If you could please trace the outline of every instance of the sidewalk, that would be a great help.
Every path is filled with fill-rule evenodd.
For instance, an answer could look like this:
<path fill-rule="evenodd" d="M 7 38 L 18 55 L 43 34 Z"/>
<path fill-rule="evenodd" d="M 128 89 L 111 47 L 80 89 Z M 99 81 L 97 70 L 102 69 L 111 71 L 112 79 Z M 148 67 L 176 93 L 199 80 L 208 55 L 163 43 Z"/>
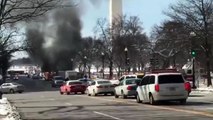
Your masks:
<path fill-rule="evenodd" d="M 21 120 L 20 116 L 15 107 L 11 105 L 7 98 L 4 98 L 0 99 L 0 120 Z"/>
<path fill-rule="evenodd" d="M 207 87 L 207 85 L 202 83 L 203 84 L 199 84 L 199 87 L 197 84 L 197 89 L 192 89 L 192 91 L 206 92 L 213 93 L 213 86 L 211 86 Z"/>

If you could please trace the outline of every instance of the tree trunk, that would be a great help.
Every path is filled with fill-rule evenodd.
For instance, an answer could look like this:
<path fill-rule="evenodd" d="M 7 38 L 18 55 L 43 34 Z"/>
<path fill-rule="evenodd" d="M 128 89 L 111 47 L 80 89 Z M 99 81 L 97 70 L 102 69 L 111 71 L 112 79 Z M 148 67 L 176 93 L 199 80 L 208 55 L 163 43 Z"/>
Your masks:
<path fill-rule="evenodd" d="M 88 66 L 89 72 L 89 78 L 91 78 L 91 66 Z"/>
<path fill-rule="evenodd" d="M 210 61 L 209 50 L 207 50 L 206 53 L 206 62 L 207 76 L 207 87 L 211 86 L 212 85 L 210 71 Z M 207 47 L 207 49 L 208 49 L 208 48 Z"/>
<path fill-rule="evenodd" d="M 113 62 L 111 58 L 110 63 L 109 67 L 110 71 L 109 79 L 111 80 L 113 77 Z"/>
<path fill-rule="evenodd" d="M 119 65 L 118 70 L 118 77 L 120 77 L 121 73 L 121 67 Z"/>
<path fill-rule="evenodd" d="M 5 83 L 6 81 L 7 69 L 8 68 L 2 68 L 2 75 L 3 79 L 2 77 L 2 83 Z"/>

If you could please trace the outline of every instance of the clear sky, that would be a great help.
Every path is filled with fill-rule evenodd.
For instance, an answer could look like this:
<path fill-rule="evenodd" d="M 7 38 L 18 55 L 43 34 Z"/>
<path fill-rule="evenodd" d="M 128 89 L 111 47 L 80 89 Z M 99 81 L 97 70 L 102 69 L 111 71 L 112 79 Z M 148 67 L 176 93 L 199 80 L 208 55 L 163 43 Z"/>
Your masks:
<path fill-rule="evenodd" d="M 167 18 L 162 12 L 168 10 L 169 5 L 173 3 L 177 2 L 177 0 L 123 0 L 123 12 L 125 15 L 132 16 L 138 16 L 142 22 L 143 23 L 144 33 L 145 31 L 148 35 L 150 33 L 152 28 L 155 24 L 159 24 L 164 20 Z M 86 2 L 85 1 L 84 6 L 86 6 L 83 11 L 82 18 L 83 27 L 82 30 L 82 36 L 93 36 L 93 28 L 95 27 L 97 19 L 100 18 L 109 18 L 109 0 L 94 0 L 95 1 L 101 1 L 94 5 L 93 6 L 90 2 Z M 93 0 L 89 0 L 92 1 L 94 1 Z"/>

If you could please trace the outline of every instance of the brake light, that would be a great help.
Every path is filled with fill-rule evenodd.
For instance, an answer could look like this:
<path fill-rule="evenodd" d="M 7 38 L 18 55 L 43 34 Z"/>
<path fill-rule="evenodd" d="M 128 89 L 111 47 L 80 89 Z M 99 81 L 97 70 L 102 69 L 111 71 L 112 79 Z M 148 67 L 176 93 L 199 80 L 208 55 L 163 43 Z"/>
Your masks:
<path fill-rule="evenodd" d="M 189 82 L 185 82 L 184 87 L 185 85 L 185 90 L 187 91 L 191 91 L 191 86 Z"/>
<path fill-rule="evenodd" d="M 155 91 L 158 92 L 159 92 L 160 88 L 159 84 L 158 84 L 156 85 L 155 86 Z"/>
<path fill-rule="evenodd" d="M 103 86 L 97 86 L 97 88 L 103 88 Z"/>
<path fill-rule="evenodd" d="M 132 90 L 132 86 L 128 86 L 127 89 L 128 90 Z"/>

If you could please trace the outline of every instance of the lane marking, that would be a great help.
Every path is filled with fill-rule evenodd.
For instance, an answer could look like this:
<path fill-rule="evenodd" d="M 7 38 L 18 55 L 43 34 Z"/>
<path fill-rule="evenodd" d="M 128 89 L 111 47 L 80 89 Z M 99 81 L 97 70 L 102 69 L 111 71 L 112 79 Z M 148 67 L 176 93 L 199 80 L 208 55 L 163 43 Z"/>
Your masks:
<path fill-rule="evenodd" d="M 54 101 L 55 101 L 55 99 L 51 98 L 53 99 L 49 99 L 47 100 Z"/>
<path fill-rule="evenodd" d="M 93 111 L 94 113 L 107 117 L 109 117 L 116 120 L 123 120 L 125 119 L 121 119 L 107 114 L 95 111 Z"/>
<path fill-rule="evenodd" d="M 70 106 L 74 105 L 70 103 L 65 103 L 66 105 Z"/>
<path fill-rule="evenodd" d="M 93 96 L 87 97 L 89 96 L 82 96 L 85 97 L 95 99 L 97 99 L 107 101 L 122 103 L 124 103 L 132 105 L 144 106 L 150 108 L 160 109 L 163 110 L 161 109 L 166 110 L 173 111 L 187 113 L 198 115 L 206 116 L 209 117 L 213 117 L 213 114 L 205 112 L 192 110 L 181 109 L 179 108 L 174 108 L 162 106 L 157 106 L 142 104 L 136 103 L 132 103 L 129 101 L 116 100 L 114 99 L 112 100 L 104 98 L 96 97 L 91 97 Z"/>

